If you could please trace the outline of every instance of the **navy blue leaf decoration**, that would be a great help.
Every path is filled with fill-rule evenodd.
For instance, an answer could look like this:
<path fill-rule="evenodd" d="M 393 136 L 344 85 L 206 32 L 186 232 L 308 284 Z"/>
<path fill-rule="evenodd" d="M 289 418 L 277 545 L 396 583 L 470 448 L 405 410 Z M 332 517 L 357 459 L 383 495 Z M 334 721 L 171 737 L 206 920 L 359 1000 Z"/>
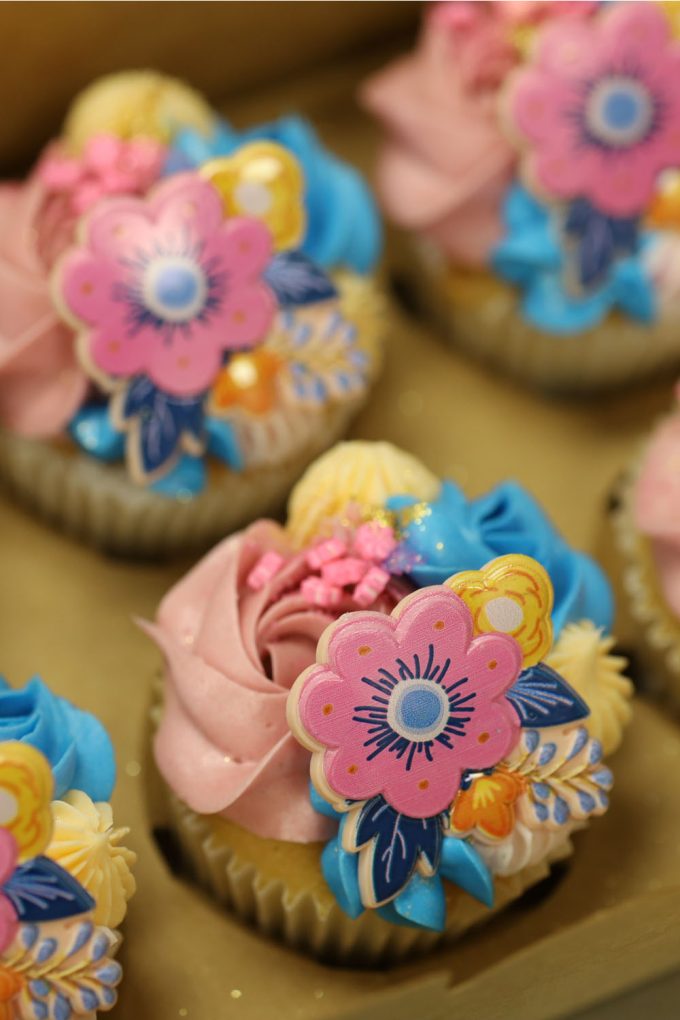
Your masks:
<path fill-rule="evenodd" d="M 572 687 L 559 674 L 544 663 L 540 663 L 523 671 L 514 685 L 506 694 L 519 716 L 523 727 L 534 727 L 539 728 L 563 724 L 584 718 L 590 714 L 588 706 Z"/>
<path fill-rule="evenodd" d="M 175 454 L 183 433 L 188 433 L 201 442 L 204 434 L 204 414 L 203 405 L 205 394 L 185 397 L 172 395 L 160 390 L 145 376 L 137 376 L 131 382 L 125 395 L 122 414 L 125 419 L 140 418 L 139 438 L 141 461 L 144 472 L 150 474 L 165 465 Z"/>
<path fill-rule="evenodd" d="M 1 889 L 11 901 L 16 911 L 19 921 L 23 923 L 38 923 L 61 919 L 94 910 L 95 902 L 80 884 L 70 874 L 49 858 L 40 856 L 18 867 Z"/>
<path fill-rule="evenodd" d="M 602 282 L 616 257 L 623 254 L 632 254 L 637 250 L 638 240 L 638 221 L 636 217 L 626 218 L 610 217 L 593 207 L 587 199 L 579 198 L 570 203 L 565 222 L 565 233 L 576 239 L 580 282 L 585 287 L 592 287 Z"/>
<path fill-rule="evenodd" d="M 332 282 L 323 270 L 299 251 L 278 253 L 270 262 L 263 275 L 266 282 L 274 293 L 280 306 L 285 307 L 309 304 L 337 297 L 337 291 Z"/>
<path fill-rule="evenodd" d="M 380 796 L 367 802 L 362 808 L 354 835 L 354 840 L 357 850 L 372 842 L 372 882 L 376 903 L 383 903 L 395 897 L 406 885 L 413 874 L 420 855 L 425 857 L 431 870 L 436 871 L 441 850 L 442 832 L 442 815 L 421 819 L 414 819 L 399 813 Z"/>

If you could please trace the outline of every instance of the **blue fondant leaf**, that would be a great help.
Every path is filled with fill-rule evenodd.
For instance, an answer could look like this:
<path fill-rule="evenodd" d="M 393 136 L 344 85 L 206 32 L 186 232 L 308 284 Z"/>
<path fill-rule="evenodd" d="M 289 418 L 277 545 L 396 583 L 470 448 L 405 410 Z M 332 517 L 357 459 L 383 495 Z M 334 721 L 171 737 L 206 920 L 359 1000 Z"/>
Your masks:
<path fill-rule="evenodd" d="M 218 418 L 208 417 L 205 424 L 209 452 L 222 461 L 234 471 L 243 471 L 245 464 L 243 454 L 239 445 L 235 430 L 229 422 Z"/>
<path fill-rule="evenodd" d="M 203 403 L 205 394 L 183 397 L 170 394 L 158 389 L 146 376 L 137 376 L 130 382 L 124 398 L 122 412 L 126 420 L 139 418 L 139 431 L 138 440 L 141 465 L 145 474 L 151 474 L 161 468 L 174 457 L 183 434 L 188 433 L 198 441 L 203 441 L 204 421 Z"/>
<path fill-rule="evenodd" d="M 110 419 L 108 405 L 91 405 L 85 407 L 75 414 L 69 423 L 68 428 L 69 433 L 76 444 L 87 453 L 105 462 L 114 462 L 123 459 L 125 444 L 125 434 L 115 429 Z"/>
<path fill-rule="evenodd" d="M 587 705 L 566 681 L 559 674 L 544 663 L 540 663 L 523 671 L 516 682 L 506 695 L 517 712 L 523 727 L 544 727 L 560 725 L 584 718 L 589 715 L 589 709 Z"/>
<path fill-rule="evenodd" d="M 87 912 L 95 908 L 94 901 L 81 885 L 67 872 L 52 860 L 41 856 L 19 866 L 2 888 L 3 892 L 11 901 L 15 908 L 19 921 L 23 923 L 38 923 L 60 919 Z"/>
<path fill-rule="evenodd" d="M 413 874 L 420 856 L 424 858 L 430 871 L 437 871 L 442 839 L 442 820 L 440 815 L 423 819 L 414 819 L 399 813 L 379 795 L 363 805 L 354 833 L 355 848 L 359 849 L 370 844 L 371 876 L 375 902 L 379 904 L 394 898 L 405 886 Z"/>
<path fill-rule="evenodd" d="M 341 909 L 352 918 L 358 917 L 364 909 L 361 899 L 358 880 L 358 854 L 348 852 L 342 848 L 339 836 L 328 842 L 322 851 L 321 862 L 323 874 Z"/>
<path fill-rule="evenodd" d="M 263 275 L 265 280 L 274 293 L 279 304 L 283 307 L 309 304 L 337 297 L 337 291 L 332 282 L 323 270 L 299 251 L 278 253 L 270 262 Z"/>
<path fill-rule="evenodd" d="M 325 816 L 338 821 L 342 820 L 344 816 L 339 812 L 324 798 L 318 792 L 310 780 L 309 787 L 309 791 L 310 799 L 313 809 L 319 813 Z"/>
<path fill-rule="evenodd" d="M 438 875 L 424 877 L 416 872 L 403 890 L 394 900 L 392 904 L 396 913 L 407 922 L 436 931 L 443 931 L 445 927 L 446 915 L 446 903 L 442 881 Z"/>
<path fill-rule="evenodd" d="M 494 892 L 493 878 L 487 866 L 477 850 L 466 840 L 447 835 L 442 842 L 440 864 L 439 869 L 442 876 L 458 886 L 488 907 L 493 906 Z"/>

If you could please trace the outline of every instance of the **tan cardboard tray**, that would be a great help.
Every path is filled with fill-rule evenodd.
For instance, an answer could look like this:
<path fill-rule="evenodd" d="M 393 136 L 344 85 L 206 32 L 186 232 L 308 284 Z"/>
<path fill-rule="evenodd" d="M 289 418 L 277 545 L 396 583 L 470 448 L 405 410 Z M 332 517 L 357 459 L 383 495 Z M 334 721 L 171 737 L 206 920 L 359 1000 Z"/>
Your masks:
<path fill-rule="evenodd" d="M 189 564 L 138 564 L 108 559 L 57 534 L 0 498 L 0 667 L 15 685 L 38 672 L 58 691 L 101 716 L 117 745 L 120 777 L 115 799 L 117 823 L 132 826 L 131 843 L 138 852 L 138 889 L 125 926 L 125 979 L 113 1018 L 120 1020 L 309 1020 L 375 1018 L 431 1020 L 455 1016 L 478 1020 L 545 1020 L 570 1014 L 680 969 L 680 729 L 655 706 L 640 701 L 630 732 L 614 763 L 616 785 L 609 814 L 575 839 L 576 853 L 565 873 L 542 898 L 531 897 L 451 949 L 387 973 L 330 969 L 258 936 L 212 906 L 205 895 L 173 877 L 151 836 L 146 794 L 149 777 L 147 714 L 150 683 L 159 663 L 156 650 L 131 622 L 132 615 L 151 617 L 160 597 Z M 424 327 L 393 307 L 386 322 L 390 348 L 383 378 L 352 432 L 355 437 L 390 440 L 413 451 L 438 473 L 456 479 L 474 496 L 506 477 L 514 477 L 534 492 L 572 543 L 613 561 L 606 525 L 606 504 L 616 476 L 632 455 L 639 437 L 670 402 L 672 379 L 641 391 L 580 403 L 549 401 L 509 384 L 453 353 Z M 228 111 L 243 121 L 285 109 L 309 97 L 326 139 L 345 155 L 368 168 L 375 138 L 347 98 L 354 74 L 315 77 L 313 88 L 293 89 Z M 656 998 L 655 1018 L 676 1017 L 671 991 Z M 632 645 L 635 633 L 622 616 L 622 644 Z M 625 1004 L 610 1015 L 630 1016 Z"/>

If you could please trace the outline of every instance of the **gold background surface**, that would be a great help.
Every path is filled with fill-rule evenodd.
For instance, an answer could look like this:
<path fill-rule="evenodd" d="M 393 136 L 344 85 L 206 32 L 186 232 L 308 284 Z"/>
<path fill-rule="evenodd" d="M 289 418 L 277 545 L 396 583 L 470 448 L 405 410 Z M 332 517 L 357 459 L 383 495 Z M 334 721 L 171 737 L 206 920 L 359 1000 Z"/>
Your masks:
<path fill-rule="evenodd" d="M 577 852 L 565 877 L 547 899 L 516 907 L 454 948 L 386 974 L 327 968 L 262 938 L 212 907 L 205 895 L 173 878 L 149 833 L 147 711 L 151 678 L 160 664 L 156 650 L 131 621 L 132 616 L 151 617 L 162 594 L 187 569 L 188 561 L 159 565 L 110 560 L 57 534 L 0 497 L 0 668 L 15 685 L 38 673 L 57 691 L 97 714 L 115 738 L 120 776 L 114 800 L 117 823 L 132 826 L 139 888 L 125 924 L 124 977 L 119 1005 L 110 1016 L 119 1020 L 274 1020 L 314 1020 L 386 1017 L 425 1020 L 464 1015 L 472 1020 L 546 1020 L 575 1012 L 679 969 L 680 732 L 658 707 L 641 702 L 627 740 L 614 761 L 616 784 L 610 813 L 575 839 Z M 0 163 L 7 168 L 29 160 L 57 124 L 72 93 L 96 73 L 117 67 L 155 64 L 203 86 L 237 124 L 298 108 L 307 110 L 335 151 L 369 171 L 376 141 L 374 130 L 352 103 L 353 90 L 364 73 L 381 62 L 415 16 L 412 4 L 8 4 L 0 8 L 0 28 L 6 41 L 0 86 L 8 101 L 0 125 Z M 463 359 L 393 302 L 385 325 L 389 346 L 384 374 L 352 432 L 355 437 L 390 440 L 420 456 L 436 473 L 456 479 L 472 496 L 511 476 L 533 491 L 571 543 L 600 557 L 617 574 L 606 516 L 607 501 L 620 472 L 629 464 L 644 433 L 671 402 L 671 379 L 637 391 L 572 403 L 530 394 Z M 668 1019 L 677 1016 L 678 984 L 669 978 L 588 1015 L 589 1020 L 648 1014 Z M 390 237 L 387 262 L 390 274 L 404 266 L 399 238 Z M 623 612 L 617 629 L 625 647 L 634 647 L 636 633 Z"/>

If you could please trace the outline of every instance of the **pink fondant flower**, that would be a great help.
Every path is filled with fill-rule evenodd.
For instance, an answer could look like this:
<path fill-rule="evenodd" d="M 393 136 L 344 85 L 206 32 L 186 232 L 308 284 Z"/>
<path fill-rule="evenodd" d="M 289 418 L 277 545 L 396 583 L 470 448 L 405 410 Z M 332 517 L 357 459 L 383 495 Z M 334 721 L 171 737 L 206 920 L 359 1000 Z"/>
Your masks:
<path fill-rule="evenodd" d="M 652 196 L 659 171 L 680 164 L 680 43 L 671 39 L 668 23 L 661 9 L 652 3 L 618 4 L 591 20 L 568 18 L 551 23 L 541 32 L 531 65 L 517 74 L 510 90 L 509 109 L 515 125 L 527 143 L 527 172 L 540 190 L 560 199 L 586 197 L 603 212 L 620 217 L 640 213 Z"/>
<path fill-rule="evenodd" d="M 95 206 L 86 221 L 82 245 L 66 255 L 57 270 L 57 296 L 80 331 L 79 344 L 84 361 L 105 385 L 116 378 L 145 374 L 161 389 L 179 396 L 198 394 L 209 386 L 220 369 L 224 351 L 250 348 L 264 337 L 275 312 L 274 297 L 260 276 L 271 256 L 271 236 L 261 222 L 239 218 L 225 220 L 221 198 L 211 184 L 194 174 L 185 174 L 163 183 L 145 199 L 116 198 Z"/>
<path fill-rule="evenodd" d="M 327 631 L 319 646 L 326 663 L 311 668 L 297 680 L 289 701 L 290 725 L 314 753 L 312 777 L 319 790 L 341 810 L 346 800 L 363 801 L 381 794 L 394 809 L 413 818 L 430 817 L 448 808 L 458 792 L 464 771 L 483 769 L 497 764 L 516 743 L 520 726 L 519 717 L 505 695 L 522 669 L 522 652 L 512 637 L 495 634 L 473 638 L 472 617 L 461 599 L 445 587 L 422 589 L 404 600 L 389 618 L 366 612 L 347 615 Z"/>
<path fill-rule="evenodd" d="M 165 654 L 167 667 L 163 718 L 155 740 L 155 758 L 167 783 L 192 809 L 204 813 L 218 813 L 262 837 L 304 842 L 323 839 L 332 833 L 332 823 L 312 809 L 309 797 L 309 754 L 290 733 L 286 719 L 286 698 L 295 679 L 315 660 L 316 644 L 329 623 L 356 605 L 347 593 L 335 607 L 312 605 L 301 591 L 304 582 L 317 572 L 307 561 L 307 550 L 293 551 L 283 530 L 272 522 L 262 521 L 221 543 L 172 589 L 160 606 L 157 623 L 146 628 Z M 377 597 L 371 608 L 388 614 L 409 587 L 395 582 Z M 267 555 L 274 569 L 258 573 Z"/>

